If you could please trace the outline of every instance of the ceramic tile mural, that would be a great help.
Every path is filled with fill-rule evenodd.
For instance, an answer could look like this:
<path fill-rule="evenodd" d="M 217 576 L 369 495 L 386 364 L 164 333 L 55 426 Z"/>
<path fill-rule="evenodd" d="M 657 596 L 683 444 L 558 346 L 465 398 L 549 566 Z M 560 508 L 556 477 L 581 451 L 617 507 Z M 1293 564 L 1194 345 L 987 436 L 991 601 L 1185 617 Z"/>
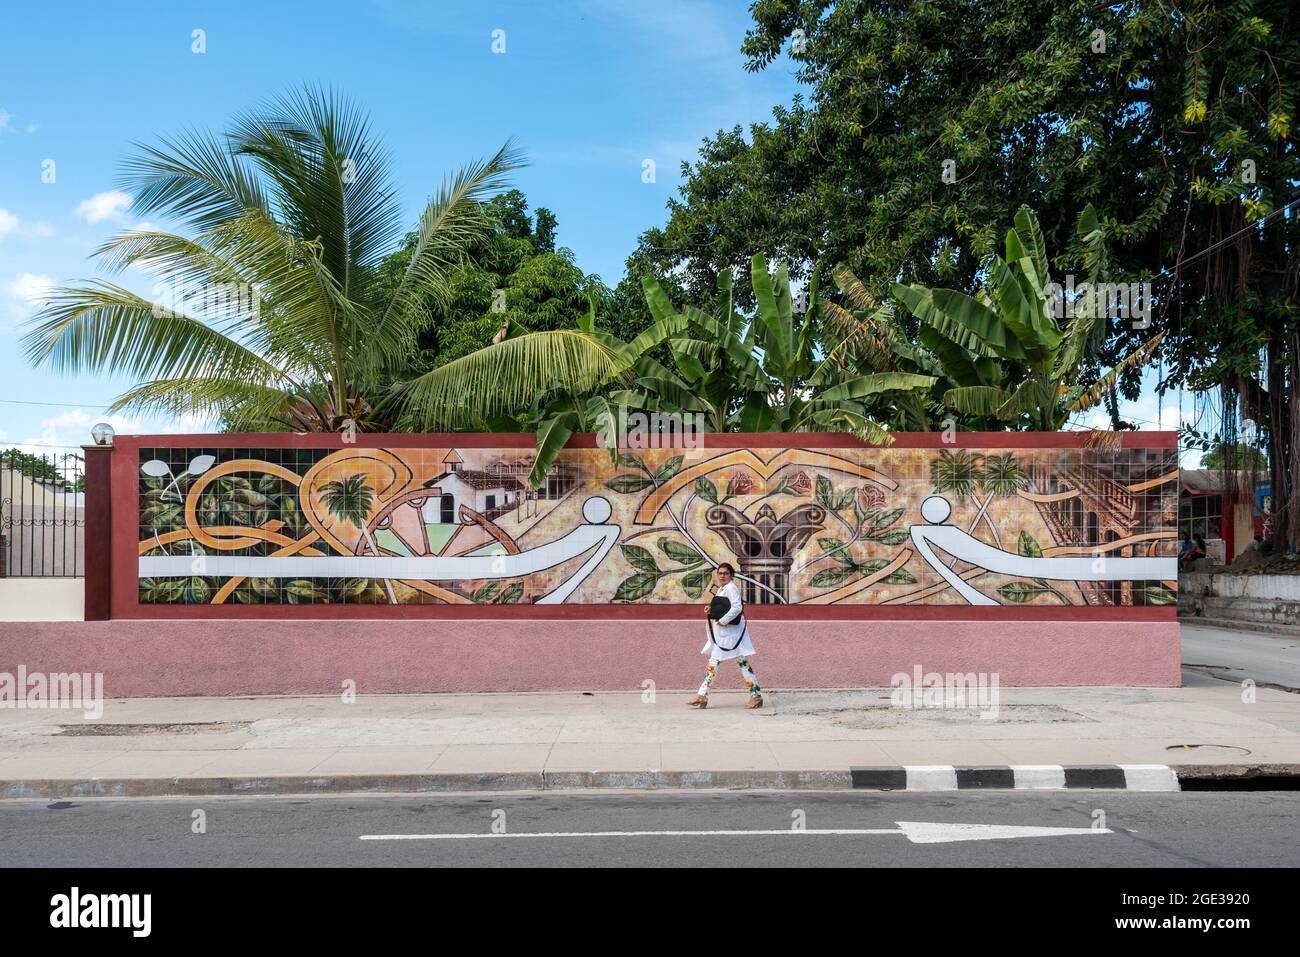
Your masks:
<path fill-rule="evenodd" d="M 139 596 L 141 603 L 284 604 L 307 603 L 693 603 L 703 600 L 717 562 L 735 564 L 749 603 L 928 605 L 1168 605 L 1176 600 L 1177 463 L 1173 449 L 711 449 L 623 451 L 617 464 L 598 449 L 565 449 L 540 489 L 527 487 L 532 453 L 516 449 L 349 448 L 339 449 L 144 448 L 139 457 Z"/>

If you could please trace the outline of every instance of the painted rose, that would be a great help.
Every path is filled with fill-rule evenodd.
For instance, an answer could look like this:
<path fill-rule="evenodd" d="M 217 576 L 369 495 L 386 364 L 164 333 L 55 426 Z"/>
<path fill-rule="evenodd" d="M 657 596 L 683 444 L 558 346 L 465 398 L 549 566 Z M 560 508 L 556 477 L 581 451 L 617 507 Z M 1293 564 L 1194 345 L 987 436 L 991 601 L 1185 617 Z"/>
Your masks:
<path fill-rule="evenodd" d="M 786 488 L 791 492 L 797 494 L 807 494 L 811 492 L 812 488 L 812 480 L 805 471 L 799 471 L 792 476 L 786 479 Z"/>
<path fill-rule="evenodd" d="M 738 472 L 729 476 L 726 488 L 726 493 L 728 497 L 737 496 L 744 496 L 752 493 L 754 489 L 754 483 L 748 474 Z"/>
<path fill-rule="evenodd" d="M 885 494 L 874 485 L 864 484 L 857 490 L 857 500 L 860 509 L 865 512 L 880 508 L 885 504 Z"/>

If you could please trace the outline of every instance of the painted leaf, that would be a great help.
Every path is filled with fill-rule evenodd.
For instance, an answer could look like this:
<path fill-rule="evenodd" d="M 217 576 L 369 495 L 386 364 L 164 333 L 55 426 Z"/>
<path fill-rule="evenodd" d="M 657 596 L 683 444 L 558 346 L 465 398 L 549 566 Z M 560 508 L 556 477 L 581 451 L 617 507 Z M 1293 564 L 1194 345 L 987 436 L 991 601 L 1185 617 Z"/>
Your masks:
<path fill-rule="evenodd" d="M 294 580 L 289 582 L 285 586 L 285 592 L 289 597 L 291 601 L 295 602 L 304 600 L 309 601 L 313 600 L 315 596 L 315 589 L 311 582 L 304 580 Z"/>
<path fill-rule="evenodd" d="M 816 540 L 824 553 L 831 556 L 834 560 L 850 567 L 854 564 L 842 540 L 832 537 L 821 537 Z"/>
<path fill-rule="evenodd" d="M 854 568 L 850 566 L 825 569 L 813 576 L 809 583 L 811 587 L 822 588 L 840 585 L 854 573 Z"/>
<path fill-rule="evenodd" d="M 190 604 L 206 603 L 210 592 L 209 586 L 201 577 L 190 577 L 184 581 L 183 602 Z"/>
<path fill-rule="evenodd" d="M 851 487 L 843 490 L 840 494 L 835 503 L 836 510 L 842 510 L 855 502 L 855 492 Z"/>
<path fill-rule="evenodd" d="M 624 580 L 619 586 L 614 596 L 613 601 L 636 601 L 652 593 L 660 576 L 656 573 L 643 572 L 632 576 Z"/>
<path fill-rule="evenodd" d="M 1033 537 L 1026 531 L 1021 530 L 1018 541 L 1018 551 L 1019 555 L 1027 557 L 1038 558 L 1042 557 L 1043 553 L 1041 548 Z"/>
<path fill-rule="evenodd" d="M 865 574 L 872 574 L 890 564 L 890 559 L 879 558 L 881 559 L 872 559 L 857 566 L 858 569 Z"/>
<path fill-rule="evenodd" d="M 516 581 L 505 588 L 495 602 L 501 604 L 508 604 L 517 603 L 522 595 L 524 590 L 524 583 L 520 581 Z"/>
<path fill-rule="evenodd" d="M 900 568 L 882 580 L 886 584 L 912 584 L 917 582 L 916 578 L 904 568 Z"/>
<path fill-rule="evenodd" d="M 901 544 L 910 538 L 910 533 L 905 530 L 898 530 L 890 532 L 886 532 L 882 534 L 874 534 L 868 537 L 872 540 L 886 545 L 895 546 Z"/>
<path fill-rule="evenodd" d="M 624 494 L 639 492 L 653 484 L 652 480 L 648 477 L 644 476 L 626 474 L 612 477 L 604 484 L 612 490 Z"/>
<path fill-rule="evenodd" d="M 1148 587 L 1141 589 L 1140 594 L 1147 605 L 1172 605 L 1177 603 L 1177 597 L 1175 593 L 1168 588 L 1158 587 Z"/>
<path fill-rule="evenodd" d="M 654 478 L 657 483 L 661 483 L 665 482 L 677 473 L 681 468 L 684 461 L 684 456 L 676 455 L 664 462 L 656 472 Z"/>
<path fill-rule="evenodd" d="M 896 508 L 879 514 L 875 519 L 872 528 L 872 532 L 878 532 L 892 525 L 903 515 L 904 508 Z"/>
<path fill-rule="evenodd" d="M 346 598 L 353 600 L 360 598 L 371 586 L 371 580 L 366 578 L 355 578 L 346 580 L 343 586 L 343 591 Z"/>
<path fill-rule="evenodd" d="M 689 566 L 698 564 L 704 560 L 702 555 L 694 549 L 669 539 L 661 538 L 658 542 L 658 546 L 670 559 L 679 564 Z"/>
<path fill-rule="evenodd" d="M 712 569 L 701 569 L 687 573 L 681 579 L 681 584 L 684 591 L 690 598 L 695 599 L 700 597 L 712 574 Z"/>
<path fill-rule="evenodd" d="M 1005 584 L 998 589 L 999 594 L 1012 603 L 1028 603 L 1040 595 L 1048 593 L 1049 589 L 1024 581 L 1016 581 Z"/>
<path fill-rule="evenodd" d="M 475 590 L 472 596 L 473 601 L 477 603 L 486 603 L 492 600 L 500 589 L 500 582 L 490 582 Z"/>
<path fill-rule="evenodd" d="M 216 460 L 215 456 L 208 454 L 202 454 L 194 457 L 189 464 L 187 470 L 190 474 L 196 476 L 204 473 L 212 467 Z"/>
<path fill-rule="evenodd" d="M 621 467 L 629 467 L 633 468 L 644 469 L 644 466 L 640 458 L 630 453 L 623 452 L 618 454 L 618 465 Z"/>
<path fill-rule="evenodd" d="M 818 503 L 828 510 L 835 510 L 833 486 L 830 481 L 824 476 L 819 475 L 816 480 L 816 499 Z"/>
<path fill-rule="evenodd" d="M 699 497 L 713 504 L 719 504 L 718 494 L 715 486 L 707 477 L 701 476 L 696 479 L 694 487 L 695 494 Z"/>
<path fill-rule="evenodd" d="M 620 547 L 625 560 L 634 567 L 644 572 L 659 574 L 659 568 L 656 560 L 650 551 L 640 546 L 632 545 L 621 545 Z"/>
<path fill-rule="evenodd" d="M 170 475 L 171 471 L 168 465 L 160 460 L 155 459 L 145 462 L 141 467 L 141 471 L 146 475 L 155 478 L 162 478 Z"/>

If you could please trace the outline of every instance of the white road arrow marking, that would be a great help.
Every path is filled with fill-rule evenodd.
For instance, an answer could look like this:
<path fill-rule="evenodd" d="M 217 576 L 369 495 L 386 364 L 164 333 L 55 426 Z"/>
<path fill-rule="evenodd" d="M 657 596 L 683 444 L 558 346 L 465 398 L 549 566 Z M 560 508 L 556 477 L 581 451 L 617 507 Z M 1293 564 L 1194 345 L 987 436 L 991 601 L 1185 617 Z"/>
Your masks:
<path fill-rule="evenodd" d="M 1104 828 L 1081 827 L 1077 828 L 943 823 L 935 822 L 897 822 L 897 828 L 881 829 L 747 829 L 611 831 L 591 832 L 538 832 L 391 834 L 361 835 L 359 839 L 365 841 L 403 841 L 470 840 L 513 838 L 556 839 L 662 837 L 741 836 L 838 836 L 903 835 L 912 843 L 922 844 L 945 843 L 965 841 L 1110 834 L 1115 832 Z"/>
<path fill-rule="evenodd" d="M 901 832 L 913 843 L 924 844 L 980 840 L 990 840 L 1020 838 L 1069 836 L 1081 836 L 1113 833 L 1110 829 L 1086 827 L 1073 828 L 1059 827 L 910 822 L 897 822 Z"/>

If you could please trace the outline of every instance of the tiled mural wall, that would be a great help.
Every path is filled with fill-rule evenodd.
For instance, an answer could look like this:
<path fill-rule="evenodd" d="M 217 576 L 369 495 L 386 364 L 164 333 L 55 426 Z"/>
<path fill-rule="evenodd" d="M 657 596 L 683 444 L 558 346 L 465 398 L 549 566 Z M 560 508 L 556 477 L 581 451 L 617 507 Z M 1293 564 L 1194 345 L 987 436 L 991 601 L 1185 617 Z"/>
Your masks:
<path fill-rule="evenodd" d="M 616 464 L 603 449 L 565 449 L 539 489 L 529 488 L 530 450 L 404 447 L 389 448 L 142 448 L 139 452 L 139 601 L 148 604 L 452 603 L 456 604 L 691 603 L 706 601 L 716 563 L 734 564 L 749 603 L 788 604 L 1123 606 L 1174 604 L 1176 583 L 1177 464 L 1174 449 L 1051 449 L 779 448 L 621 451 Z"/>

